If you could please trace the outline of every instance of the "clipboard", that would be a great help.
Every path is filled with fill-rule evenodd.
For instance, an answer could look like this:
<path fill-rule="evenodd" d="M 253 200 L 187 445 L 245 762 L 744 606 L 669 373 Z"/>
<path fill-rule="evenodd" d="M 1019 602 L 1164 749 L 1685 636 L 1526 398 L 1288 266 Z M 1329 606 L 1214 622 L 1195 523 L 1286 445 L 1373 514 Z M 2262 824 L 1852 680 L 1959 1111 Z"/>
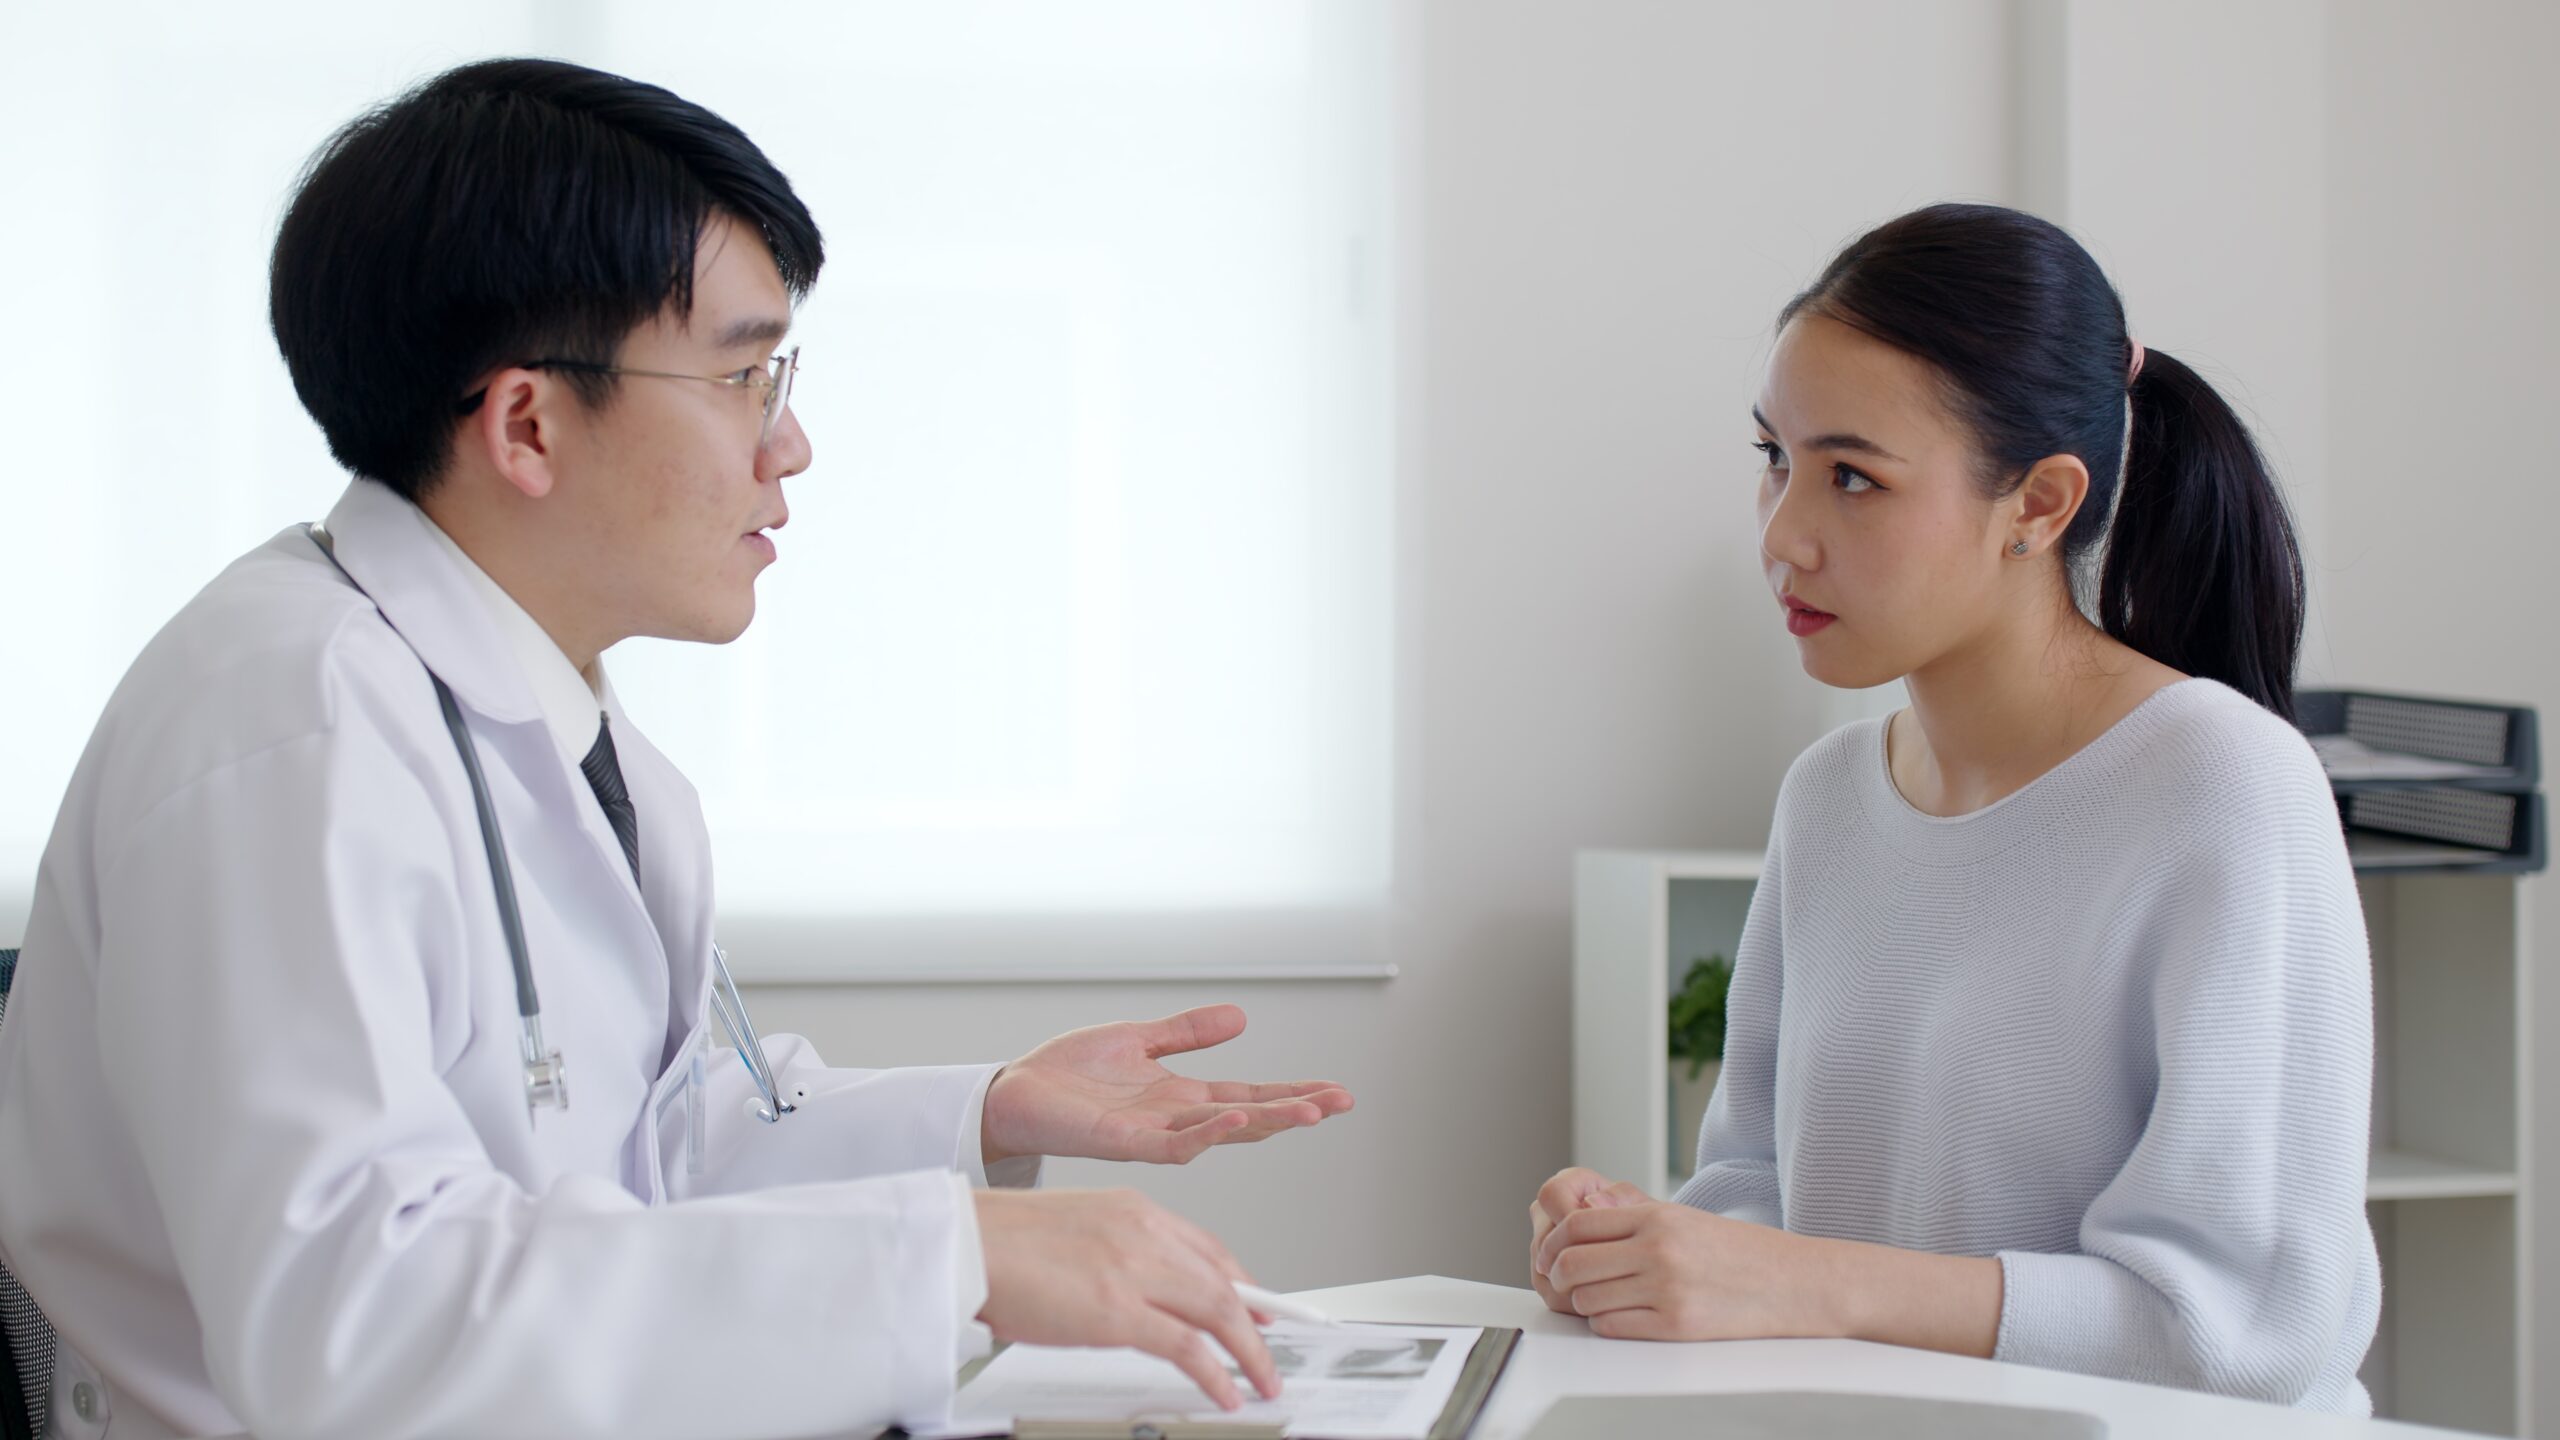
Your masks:
<path fill-rule="evenodd" d="M 1100 1422 L 1089 1420 L 1058 1421 L 1018 1418 L 1011 1440 L 1285 1440 L 1281 1425 L 1260 1422 L 1151 1420 Z M 1485 1327 L 1471 1350 L 1448 1400 L 1424 1440 L 1466 1440 L 1524 1333 L 1518 1328 Z M 1309 1436 L 1298 1440 L 1323 1440 Z"/>

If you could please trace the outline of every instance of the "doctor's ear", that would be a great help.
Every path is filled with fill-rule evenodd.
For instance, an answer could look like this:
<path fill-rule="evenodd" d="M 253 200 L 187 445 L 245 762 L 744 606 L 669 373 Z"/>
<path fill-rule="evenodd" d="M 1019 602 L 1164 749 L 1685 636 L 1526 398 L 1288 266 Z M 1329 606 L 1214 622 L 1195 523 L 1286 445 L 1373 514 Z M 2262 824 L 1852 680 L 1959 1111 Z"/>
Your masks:
<path fill-rule="evenodd" d="M 540 499 L 549 493 L 556 478 L 552 467 L 567 412 L 580 404 L 574 392 L 551 373 L 522 368 L 511 368 L 494 373 L 457 437 L 457 444 L 475 453 L 510 486 L 528 498 Z"/>

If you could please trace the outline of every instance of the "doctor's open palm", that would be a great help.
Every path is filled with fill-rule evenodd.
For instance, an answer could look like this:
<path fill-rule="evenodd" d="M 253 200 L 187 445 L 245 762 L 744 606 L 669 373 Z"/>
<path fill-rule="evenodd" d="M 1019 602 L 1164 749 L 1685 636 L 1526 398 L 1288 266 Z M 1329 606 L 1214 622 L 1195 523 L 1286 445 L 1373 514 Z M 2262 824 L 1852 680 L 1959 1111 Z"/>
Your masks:
<path fill-rule="evenodd" d="M 1176 1164 L 1187 1163 L 1213 1145 L 1257 1141 L 1282 1131 L 1310 1126 L 1353 1108 L 1350 1092 L 1332 1082 L 1205 1082 L 1175 1074 L 1160 1062 L 1164 1056 L 1216 1047 L 1244 1031 L 1245 1014 L 1233 1005 L 1215 1005 L 1148 1022 L 1121 1022 L 1078 1029 L 1050 1040 L 1001 1070 L 989 1090 L 984 1109 L 982 1152 L 988 1164 L 1018 1155 L 1037 1154 Z"/>

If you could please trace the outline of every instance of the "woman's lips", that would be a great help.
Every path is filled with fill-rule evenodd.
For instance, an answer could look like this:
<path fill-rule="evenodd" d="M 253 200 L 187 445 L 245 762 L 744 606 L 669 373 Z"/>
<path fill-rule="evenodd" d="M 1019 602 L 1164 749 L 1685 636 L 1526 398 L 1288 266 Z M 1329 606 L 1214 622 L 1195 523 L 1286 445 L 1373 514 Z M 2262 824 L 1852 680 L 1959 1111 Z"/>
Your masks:
<path fill-rule="evenodd" d="M 1793 596 L 1782 596 L 1781 600 L 1786 608 L 1786 623 L 1791 634 L 1800 639 L 1819 632 L 1834 622 L 1836 615 L 1816 609 Z"/>

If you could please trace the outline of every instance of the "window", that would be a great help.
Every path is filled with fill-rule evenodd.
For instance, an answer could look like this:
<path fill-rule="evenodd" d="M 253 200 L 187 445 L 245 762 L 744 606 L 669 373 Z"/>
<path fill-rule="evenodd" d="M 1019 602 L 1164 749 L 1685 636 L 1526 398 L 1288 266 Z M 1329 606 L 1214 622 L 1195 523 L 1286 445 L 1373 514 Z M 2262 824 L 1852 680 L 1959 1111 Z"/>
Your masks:
<path fill-rule="evenodd" d="M 54 275 L 5 360 L 11 433 L 37 439 L 0 503 L 7 533 L 46 536 L 0 574 L 10 633 L 9 674 L 61 703 L 0 712 L 11 775 L 34 782 L 0 813 L 0 888 L 22 892 L 95 709 L 149 632 L 234 553 L 327 506 L 342 481 L 292 396 L 263 324 L 264 253 L 292 174 L 331 128 L 412 79 L 479 53 L 548 52 L 659 82 L 737 121 L 792 178 L 827 233 L 830 262 L 794 333 L 805 359 L 794 407 L 816 446 L 747 636 L 723 650 L 636 640 L 606 658 L 634 720 L 695 779 L 713 830 L 726 931 L 742 974 L 798 977 L 1375 972 L 1390 845 L 1391 518 L 1388 9 L 1349 1 L 1202 7 L 1185 1 L 784 6 L 746 30 L 704 30 L 720 12 L 653 3 L 508 4 L 409 19 L 421 32 L 343 39 L 343 11 L 312 6 L 311 25 L 243 35 L 216 13 L 172 3 L 112 27 L 20 12 L 0 21 L 8 130 L 19 192 L 53 219 L 0 235 L 12 275 Z M 72 382 L 112 358 L 129 378 L 114 387 Z"/>

